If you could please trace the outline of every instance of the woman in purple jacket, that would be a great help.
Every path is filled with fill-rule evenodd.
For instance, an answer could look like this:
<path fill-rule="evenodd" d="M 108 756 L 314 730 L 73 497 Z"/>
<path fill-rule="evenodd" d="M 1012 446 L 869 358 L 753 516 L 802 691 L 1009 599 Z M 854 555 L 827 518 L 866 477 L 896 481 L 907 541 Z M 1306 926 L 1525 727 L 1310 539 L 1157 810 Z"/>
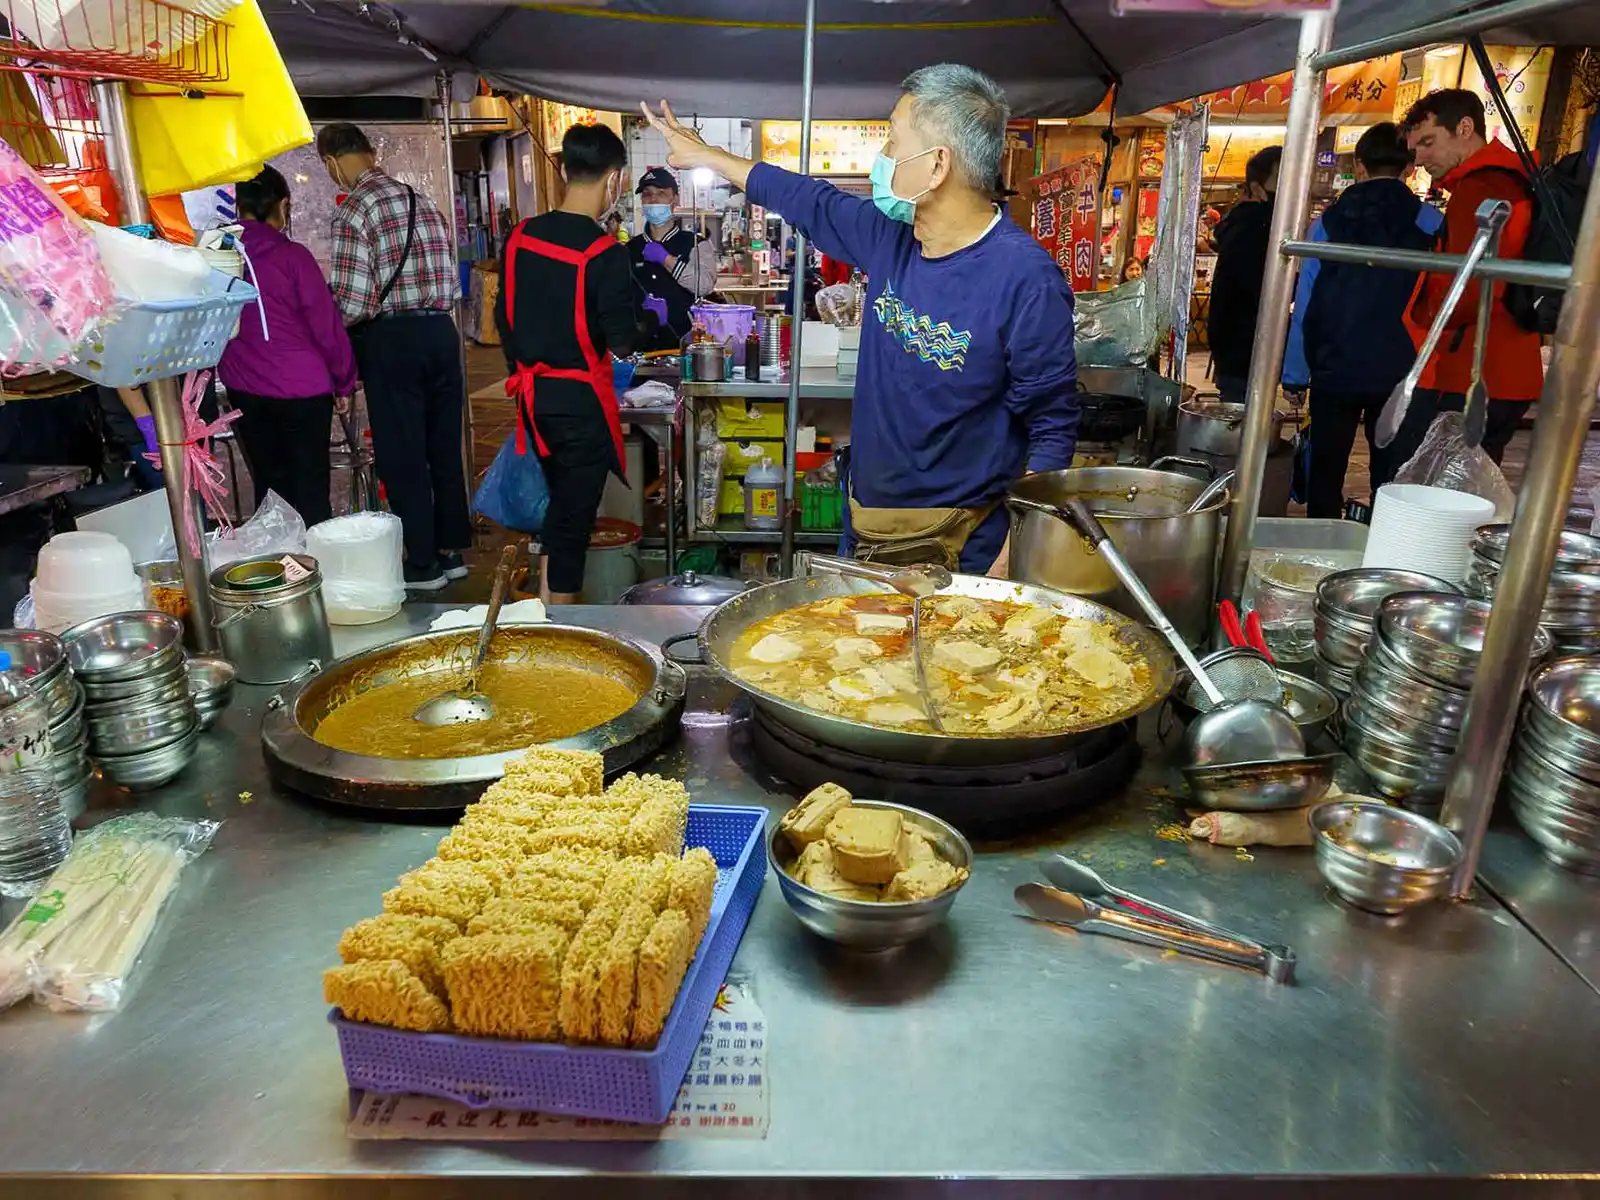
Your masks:
<path fill-rule="evenodd" d="M 246 313 L 237 336 L 228 344 L 218 369 L 232 404 L 242 415 L 236 426 L 259 500 L 270 487 L 297 510 L 308 526 L 331 518 L 329 445 L 334 411 L 346 412 L 357 381 L 356 365 L 345 326 L 311 251 L 287 237 L 291 200 L 286 180 L 270 165 L 253 179 L 236 185 L 237 206 L 243 221 L 243 246 L 265 313 L 266 332 L 254 313 Z"/>

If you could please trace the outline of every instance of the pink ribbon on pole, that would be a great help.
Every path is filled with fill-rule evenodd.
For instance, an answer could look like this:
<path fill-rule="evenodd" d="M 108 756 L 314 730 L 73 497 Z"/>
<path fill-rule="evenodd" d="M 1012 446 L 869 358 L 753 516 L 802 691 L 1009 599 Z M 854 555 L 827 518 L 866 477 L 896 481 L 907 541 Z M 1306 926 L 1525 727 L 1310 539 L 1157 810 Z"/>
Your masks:
<path fill-rule="evenodd" d="M 211 372 L 206 370 L 189 374 L 185 377 L 182 395 L 184 426 L 182 445 L 190 488 L 199 495 L 208 515 L 226 530 L 232 528 L 221 503 L 229 494 L 224 472 L 211 450 L 210 440 L 242 416 L 237 410 L 221 413 L 215 422 L 206 422 L 200 414 L 200 407 Z M 190 553 L 196 555 L 202 554 L 201 532 L 195 519 L 193 506 L 185 504 L 183 534 Z M 145 457 L 159 469 L 162 465 L 160 454 L 146 452 Z"/>

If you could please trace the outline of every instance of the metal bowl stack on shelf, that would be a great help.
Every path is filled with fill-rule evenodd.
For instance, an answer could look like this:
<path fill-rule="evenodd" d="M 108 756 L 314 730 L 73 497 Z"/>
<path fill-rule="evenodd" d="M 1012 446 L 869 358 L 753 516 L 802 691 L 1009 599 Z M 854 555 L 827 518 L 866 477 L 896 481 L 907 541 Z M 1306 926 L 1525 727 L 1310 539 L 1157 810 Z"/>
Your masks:
<path fill-rule="evenodd" d="M 1553 862 L 1582 872 L 1600 874 L 1600 659 L 1567 657 L 1544 666 L 1532 675 L 1503 785 L 1519 824 Z"/>
<path fill-rule="evenodd" d="M 13 629 L 0 631 L 0 649 L 9 654 L 14 669 L 22 673 L 33 691 L 45 699 L 49 707 L 49 731 L 52 749 L 50 764 L 54 784 L 70 817 L 79 816 L 85 808 L 88 782 L 92 775 L 83 720 L 84 692 L 69 669 L 65 649 L 59 637 L 43 631 Z"/>
<path fill-rule="evenodd" d="M 182 623 L 165 613 L 141 611 L 114 614 L 84 623 L 63 635 L 69 662 L 87 698 L 82 712 L 92 760 L 112 782 L 137 790 L 160 786 L 178 775 L 194 757 L 201 726 L 190 692 L 181 642 Z"/>
<path fill-rule="evenodd" d="M 1390 594 L 1378 606 L 1375 633 L 1355 677 L 1355 685 L 1339 716 L 1343 746 L 1381 792 L 1413 809 L 1431 813 L 1442 803 L 1452 760 L 1458 748 L 1470 690 L 1477 667 L 1491 608 L 1487 602 L 1444 591 L 1419 591 Z M 1532 648 L 1534 661 L 1549 653 L 1550 638 L 1541 631 Z"/>
<path fill-rule="evenodd" d="M 225 659 L 214 657 L 193 657 L 187 660 L 187 683 L 202 729 L 209 729 L 227 706 L 231 699 L 235 678 L 235 667 Z"/>
<path fill-rule="evenodd" d="M 1315 679 L 1342 699 L 1349 696 L 1354 688 L 1356 670 L 1362 663 L 1369 642 L 1373 639 L 1378 607 L 1387 596 L 1404 591 L 1460 592 L 1454 585 L 1418 572 L 1381 568 L 1359 568 L 1327 574 L 1318 584 L 1313 606 L 1315 640 L 1314 663 Z"/>
<path fill-rule="evenodd" d="M 1552 636 L 1556 653 L 1566 655 L 1600 653 L 1600 538 L 1569 530 L 1563 532 L 1539 619 Z M 1509 533 L 1509 525 L 1484 525 L 1477 530 L 1472 541 L 1472 562 L 1464 582 L 1466 593 L 1492 601 L 1503 564 Z"/>

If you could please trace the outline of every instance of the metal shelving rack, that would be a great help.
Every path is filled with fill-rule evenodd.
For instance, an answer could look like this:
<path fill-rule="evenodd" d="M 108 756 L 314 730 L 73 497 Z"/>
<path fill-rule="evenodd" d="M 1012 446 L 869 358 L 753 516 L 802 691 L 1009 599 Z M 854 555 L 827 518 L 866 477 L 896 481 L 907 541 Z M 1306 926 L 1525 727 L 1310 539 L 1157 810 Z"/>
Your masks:
<path fill-rule="evenodd" d="M 1590 187 L 1572 267 L 1491 258 L 1480 271 L 1488 278 L 1566 287 L 1566 297 L 1536 417 L 1532 447 L 1511 529 L 1505 562 L 1444 803 L 1442 821 L 1460 836 L 1466 852 L 1452 882 L 1452 894 L 1463 898 L 1471 889 L 1521 700 L 1523 677 L 1600 384 L 1600 188 Z M 1461 259 L 1439 254 L 1403 253 L 1335 243 L 1310 243 L 1295 239 L 1304 226 L 1326 70 L 1378 56 L 1465 37 L 1579 5 L 1582 0 L 1506 0 L 1488 7 L 1331 52 L 1332 14 L 1318 13 L 1302 16 L 1271 241 L 1280 251 L 1268 259 L 1254 344 L 1236 492 L 1223 551 L 1219 595 L 1237 600 L 1244 590 L 1299 257 L 1453 274 Z"/>

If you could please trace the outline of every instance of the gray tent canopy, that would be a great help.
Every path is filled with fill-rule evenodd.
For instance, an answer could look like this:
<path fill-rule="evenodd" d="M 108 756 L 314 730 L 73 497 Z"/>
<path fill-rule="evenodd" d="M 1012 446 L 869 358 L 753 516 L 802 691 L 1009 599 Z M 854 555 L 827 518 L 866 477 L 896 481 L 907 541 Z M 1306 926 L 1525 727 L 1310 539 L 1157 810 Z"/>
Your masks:
<path fill-rule="evenodd" d="M 665 97 L 682 111 L 707 115 L 780 118 L 799 116 L 804 0 L 570 0 L 566 3 L 355 3 L 350 0 L 263 0 L 267 18 L 301 92 L 310 95 L 428 93 L 440 68 L 483 77 L 493 85 L 602 109 L 631 111 L 640 99 Z M 916 67 L 939 61 L 967 62 L 1000 80 L 1018 116 L 1061 117 L 1091 112 L 1113 80 L 1120 84 L 1118 111 L 1135 113 L 1290 68 L 1299 23 L 1285 18 L 1155 15 L 1116 17 L 1107 0 L 818 0 L 814 115 L 819 118 L 880 119 L 894 103 L 900 80 Z M 1476 7 L 1456 0 L 1343 0 L 1336 26 L 1338 46 L 1359 43 Z"/>
<path fill-rule="evenodd" d="M 640 99 L 665 97 L 683 111 L 702 115 L 782 118 L 799 116 L 804 0 L 569 0 L 565 3 L 358 3 L 353 0 L 264 0 L 263 9 L 298 86 L 306 95 L 427 94 L 442 67 L 498 86 L 607 110 L 632 110 Z M 818 0 L 814 115 L 819 118 L 880 119 L 894 103 L 900 80 L 916 67 L 939 61 L 967 62 L 999 79 L 1019 117 L 1079 116 L 1098 105 L 1112 81 L 1119 83 L 1118 111 L 1134 113 L 1276 73 L 1292 66 L 1298 23 L 1290 19 L 1235 16 L 1113 16 L 1108 0 Z M 1453 0 L 1343 0 L 1335 26 L 1337 47 L 1356 44 L 1482 6 Z M 1589 0 L 1564 13 L 1525 21 L 1487 40 L 1584 44 L 1600 39 L 1600 5 Z"/>

